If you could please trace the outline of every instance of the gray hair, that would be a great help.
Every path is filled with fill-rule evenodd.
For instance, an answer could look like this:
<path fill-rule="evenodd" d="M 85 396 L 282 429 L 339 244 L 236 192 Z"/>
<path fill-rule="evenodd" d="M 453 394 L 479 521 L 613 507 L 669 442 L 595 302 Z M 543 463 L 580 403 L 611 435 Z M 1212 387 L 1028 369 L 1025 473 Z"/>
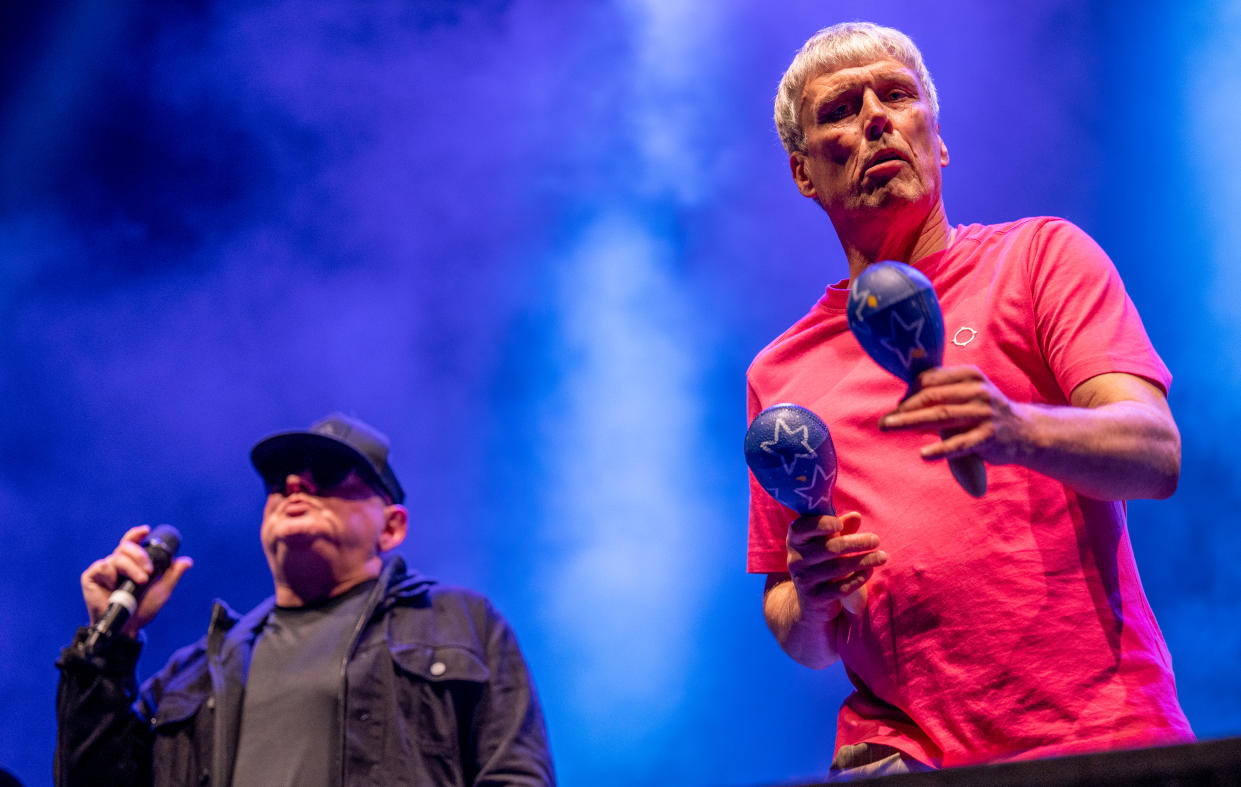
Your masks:
<path fill-rule="evenodd" d="M 924 98 L 929 102 L 934 118 L 938 119 L 939 106 L 936 90 L 918 49 L 908 36 L 894 29 L 865 22 L 846 22 L 822 29 L 816 33 L 803 45 L 782 77 L 775 100 L 774 113 L 776 128 L 787 153 L 805 152 L 805 134 L 800 122 L 799 110 L 802 91 L 807 80 L 820 73 L 888 58 L 901 62 L 917 75 Z"/>

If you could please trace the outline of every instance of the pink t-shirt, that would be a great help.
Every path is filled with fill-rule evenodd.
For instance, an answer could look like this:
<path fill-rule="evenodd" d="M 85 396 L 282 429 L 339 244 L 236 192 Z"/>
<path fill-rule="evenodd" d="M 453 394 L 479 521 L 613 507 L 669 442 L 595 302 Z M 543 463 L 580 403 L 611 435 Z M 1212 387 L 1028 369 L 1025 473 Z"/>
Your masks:
<path fill-rule="evenodd" d="M 1177 700 L 1170 658 L 1141 586 L 1125 525 L 1124 503 L 1092 500 L 1022 466 L 988 466 L 988 493 L 976 501 L 958 486 L 944 462 L 924 463 L 917 448 L 937 438 L 923 433 L 880 433 L 877 419 L 897 405 L 907 386 L 868 358 L 847 328 L 847 281 L 831 286 L 812 310 L 758 355 L 748 373 L 748 416 L 776 402 L 794 402 L 817 412 L 829 426 L 839 461 L 836 510 L 861 512 L 864 531 L 877 533 L 890 561 L 871 578 L 869 602 L 861 617 L 841 614 L 830 634 L 856 688 L 839 712 L 837 744 L 887 743 L 928 764 L 943 767 L 1193 739 Z M 957 227 L 950 248 L 914 263 L 934 284 L 945 317 L 945 365 L 975 364 L 1011 400 L 1063 405 L 1076 385 L 1103 372 L 1126 372 L 1144 377 L 1167 389 L 1171 375 L 1154 350 L 1116 271 L 1104 252 L 1077 227 L 1061 219 L 1035 218 L 1001 225 Z M 748 571 L 765 573 L 787 571 L 785 537 L 794 513 L 774 502 L 752 478 Z"/>

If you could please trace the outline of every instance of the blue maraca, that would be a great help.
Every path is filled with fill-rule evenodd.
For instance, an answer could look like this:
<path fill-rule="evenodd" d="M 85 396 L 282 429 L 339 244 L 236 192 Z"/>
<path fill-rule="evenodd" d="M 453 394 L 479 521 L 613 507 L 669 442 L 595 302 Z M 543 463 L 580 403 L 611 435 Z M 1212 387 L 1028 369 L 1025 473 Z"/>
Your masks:
<path fill-rule="evenodd" d="M 883 368 L 907 383 L 907 396 L 913 393 L 915 380 L 922 371 L 942 365 L 944 350 L 944 329 L 941 309 L 931 282 L 917 269 L 899 262 L 880 262 L 868 266 L 851 283 L 848 304 L 848 323 L 855 337 L 868 354 Z M 980 456 L 970 454 L 947 460 L 954 477 L 971 496 L 981 497 L 987 489 L 986 468 Z M 950 433 L 940 432 L 946 438 Z"/>
<path fill-rule="evenodd" d="M 833 444 L 827 427 L 815 413 L 798 405 L 783 403 L 766 408 L 755 417 L 746 434 L 745 443 L 746 461 L 760 485 L 779 503 L 801 514 L 813 513 L 836 515 L 831 498 L 837 473 L 837 462 Z"/>
<path fill-rule="evenodd" d="M 765 408 L 753 420 L 746 434 L 744 446 L 746 461 L 759 485 L 778 502 L 800 514 L 835 515 L 832 495 L 837 475 L 837 460 L 829 429 L 814 412 L 795 404 L 781 403 Z M 843 607 L 858 615 L 865 604 L 865 590 L 864 586 L 843 599 Z"/>

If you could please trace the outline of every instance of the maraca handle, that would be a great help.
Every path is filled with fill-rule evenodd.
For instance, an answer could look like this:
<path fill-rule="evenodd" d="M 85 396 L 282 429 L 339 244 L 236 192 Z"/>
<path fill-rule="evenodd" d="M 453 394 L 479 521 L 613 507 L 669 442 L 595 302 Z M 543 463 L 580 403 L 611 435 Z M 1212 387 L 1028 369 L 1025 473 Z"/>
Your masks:
<path fill-rule="evenodd" d="M 975 498 L 983 497 L 987 488 L 987 478 L 985 465 L 983 459 L 974 453 L 948 459 L 948 464 L 953 476 L 964 490 Z M 941 438 L 945 439 L 956 433 L 950 430 L 941 430 Z"/>

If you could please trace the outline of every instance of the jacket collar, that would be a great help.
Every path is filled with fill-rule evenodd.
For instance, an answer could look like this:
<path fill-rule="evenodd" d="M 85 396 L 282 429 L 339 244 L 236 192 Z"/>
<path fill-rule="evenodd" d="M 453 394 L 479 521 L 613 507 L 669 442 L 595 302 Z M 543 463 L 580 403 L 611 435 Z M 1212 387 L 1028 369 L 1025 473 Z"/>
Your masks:
<path fill-rule="evenodd" d="M 381 605 L 388 606 L 409 601 L 424 596 L 437 582 L 416 571 L 408 570 L 404 559 L 397 555 L 389 555 L 384 557 L 378 580 L 366 607 L 372 611 Z M 225 602 L 219 599 L 215 600 L 208 632 L 208 653 L 220 654 L 226 640 L 233 641 L 251 639 L 260 631 L 267 617 L 275 606 L 275 596 L 270 596 L 243 615 L 236 612 Z"/>

